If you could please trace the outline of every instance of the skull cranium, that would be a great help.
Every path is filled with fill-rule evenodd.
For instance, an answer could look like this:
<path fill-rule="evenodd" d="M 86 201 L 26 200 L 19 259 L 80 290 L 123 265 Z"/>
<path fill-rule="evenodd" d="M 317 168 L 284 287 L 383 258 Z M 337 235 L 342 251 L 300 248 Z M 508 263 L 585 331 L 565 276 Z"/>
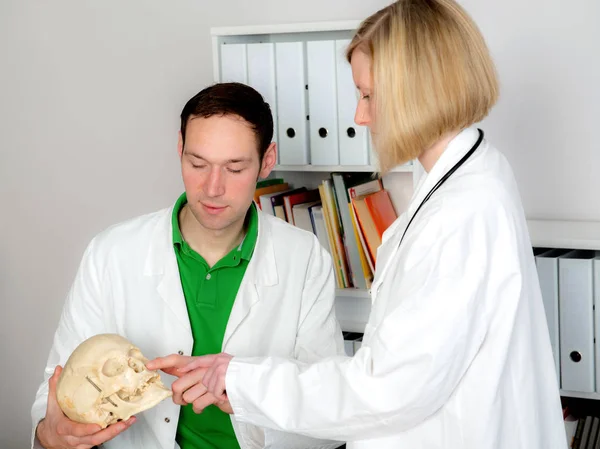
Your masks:
<path fill-rule="evenodd" d="M 64 367 L 57 384 L 57 400 L 64 413 L 73 421 L 99 424 L 102 428 L 153 407 L 173 393 L 165 387 L 158 372 L 146 370 L 145 364 L 147 360 L 139 349 L 122 336 L 115 334 L 98 334 L 84 341 L 74 350 Z"/>

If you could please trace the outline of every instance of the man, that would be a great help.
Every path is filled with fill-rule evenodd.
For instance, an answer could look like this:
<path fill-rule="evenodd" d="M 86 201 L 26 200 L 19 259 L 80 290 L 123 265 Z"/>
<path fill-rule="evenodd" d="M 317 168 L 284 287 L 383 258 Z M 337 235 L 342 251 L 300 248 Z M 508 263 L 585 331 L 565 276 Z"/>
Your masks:
<path fill-rule="evenodd" d="M 192 356 L 225 351 L 243 356 L 269 355 L 294 358 L 307 362 L 334 355 L 343 355 L 343 340 L 334 312 L 334 281 L 330 257 L 313 235 L 259 211 L 252 201 L 257 179 L 267 177 L 276 163 L 276 146 L 272 143 L 273 121 L 270 109 L 258 92 L 243 84 L 231 83 L 211 85 L 189 100 L 182 112 L 178 148 L 185 191 L 172 207 L 113 226 L 95 237 L 87 248 L 63 310 L 45 372 L 32 409 L 34 447 L 49 449 L 87 448 L 101 444 L 107 449 L 226 448 L 291 447 L 337 447 L 340 443 L 325 442 L 244 425 L 238 425 L 228 404 L 205 395 L 203 404 L 188 404 L 182 408 L 169 399 L 133 418 L 101 430 L 99 426 L 74 423 L 62 413 L 56 402 L 56 384 L 61 368 L 77 345 L 92 335 L 109 332 L 121 334 L 137 345 L 148 358 L 173 353 Z"/>

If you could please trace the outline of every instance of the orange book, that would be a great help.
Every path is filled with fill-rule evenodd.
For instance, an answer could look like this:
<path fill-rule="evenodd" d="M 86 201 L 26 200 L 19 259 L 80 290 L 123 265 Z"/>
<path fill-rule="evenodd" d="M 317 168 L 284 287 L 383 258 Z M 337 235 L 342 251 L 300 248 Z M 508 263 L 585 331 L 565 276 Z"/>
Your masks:
<path fill-rule="evenodd" d="M 369 195 L 364 198 L 367 207 L 373 220 L 374 225 L 380 238 L 382 237 L 385 230 L 397 219 L 397 216 L 387 190 L 382 190 Z"/>
<path fill-rule="evenodd" d="M 348 206 L 352 222 L 354 235 L 358 243 L 358 249 L 361 266 L 366 283 L 368 289 L 371 287 L 373 279 L 374 265 L 369 252 L 366 248 L 366 244 L 359 225 L 357 219 L 352 203 L 349 203 Z"/>
<path fill-rule="evenodd" d="M 366 244 L 367 250 L 373 265 L 376 265 L 376 260 L 377 250 L 381 243 L 381 237 L 377 230 L 370 212 L 365 202 L 366 195 L 351 199 L 354 208 L 356 217 Z"/>

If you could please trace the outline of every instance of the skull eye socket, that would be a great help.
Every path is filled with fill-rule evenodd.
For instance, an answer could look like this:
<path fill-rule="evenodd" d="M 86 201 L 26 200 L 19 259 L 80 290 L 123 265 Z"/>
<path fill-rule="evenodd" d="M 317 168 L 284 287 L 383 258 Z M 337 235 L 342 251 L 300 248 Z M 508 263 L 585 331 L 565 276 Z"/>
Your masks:
<path fill-rule="evenodd" d="M 137 349 L 133 348 L 135 349 L 130 349 L 128 353 L 128 356 L 131 357 L 138 359 L 144 359 L 144 357 L 139 349 Z"/>
<path fill-rule="evenodd" d="M 145 368 L 144 364 L 141 361 L 134 358 L 129 358 L 128 360 L 128 364 L 131 369 L 132 369 L 137 373 L 141 373 Z"/>
<path fill-rule="evenodd" d="M 121 362 L 115 359 L 109 359 L 104 365 L 102 369 L 102 373 L 108 377 L 113 377 L 119 375 L 123 373 L 125 369 L 125 365 Z"/>

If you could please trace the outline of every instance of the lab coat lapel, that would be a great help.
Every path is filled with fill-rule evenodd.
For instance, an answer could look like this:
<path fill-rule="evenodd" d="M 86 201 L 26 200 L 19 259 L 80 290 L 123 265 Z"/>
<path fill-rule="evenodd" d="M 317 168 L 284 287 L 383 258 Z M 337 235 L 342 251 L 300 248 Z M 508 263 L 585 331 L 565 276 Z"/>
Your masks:
<path fill-rule="evenodd" d="M 153 232 L 147 258 L 144 272 L 146 276 L 159 276 L 160 280 L 157 286 L 157 292 L 166 305 L 166 310 L 169 310 L 180 326 L 187 330 L 191 338 L 191 327 L 179 274 L 178 266 L 172 242 L 172 225 L 171 221 L 172 211 L 172 207 L 164 219 L 158 224 Z"/>
<path fill-rule="evenodd" d="M 270 225 L 267 220 L 265 220 L 262 212 L 258 211 L 258 235 L 254 251 L 235 300 L 226 329 L 222 347 L 224 351 L 229 341 L 239 328 L 254 306 L 260 301 L 264 294 L 264 288 L 278 284 L 278 276 L 275 258 L 275 250 Z"/>
<path fill-rule="evenodd" d="M 371 287 L 371 299 L 373 303 L 376 299 L 377 293 L 392 260 L 399 247 L 402 236 L 411 218 L 429 192 L 442 177 L 472 148 L 479 136 L 479 131 L 474 127 L 470 127 L 459 133 L 448 145 L 432 169 L 422 177 L 416 188 L 406 212 L 401 215 L 385 232 L 382 239 L 382 243 L 377 252 L 377 259 L 376 276 Z M 414 220 L 410 228 L 416 224 Z"/>

